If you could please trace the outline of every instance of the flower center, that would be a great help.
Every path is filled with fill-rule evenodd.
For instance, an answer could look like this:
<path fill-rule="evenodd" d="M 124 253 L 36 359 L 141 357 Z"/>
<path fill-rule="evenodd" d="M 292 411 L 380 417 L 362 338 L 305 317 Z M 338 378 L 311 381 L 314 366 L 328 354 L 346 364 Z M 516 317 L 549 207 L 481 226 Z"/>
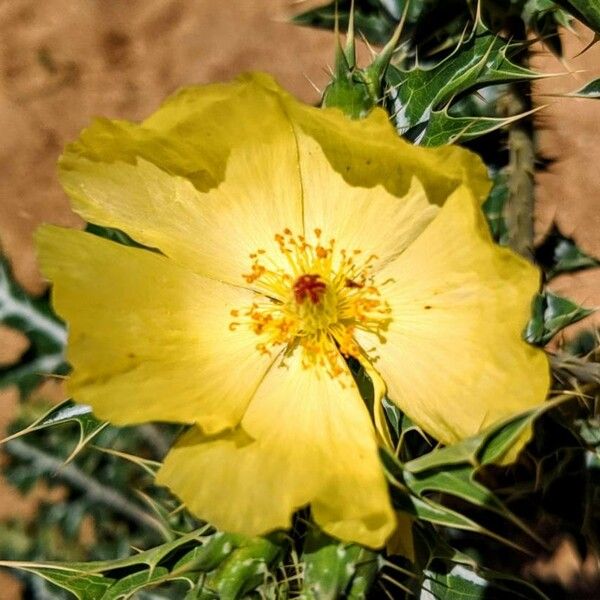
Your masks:
<path fill-rule="evenodd" d="M 313 243 L 287 229 L 274 237 L 279 250 L 278 256 L 271 256 L 262 249 L 250 255 L 251 263 L 250 272 L 242 277 L 259 293 L 255 302 L 250 306 L 230 313 L 236 320 L 229 325 L 232 331 L 243 325 L 249 327 L 260 337 L 256 347 L 260 352 L 272 355 L 301 345 L 303 352 L 303 364 L 307 367 L 318 364 L 326 367 L 332 377 L 340 374 L 338 350 L 344 355 L 359 358 L 361 351 L 355 340 L 356 330 L 362 330 L 377 334 L 381 339 L 391 319 L 389 307 L 382 297 L 373 279 L 372 265 L 377 256 L 363 258 L 361 249 L 337 249 L 335 239 L 323 244 L 321 229 L 315 229 Z"/>

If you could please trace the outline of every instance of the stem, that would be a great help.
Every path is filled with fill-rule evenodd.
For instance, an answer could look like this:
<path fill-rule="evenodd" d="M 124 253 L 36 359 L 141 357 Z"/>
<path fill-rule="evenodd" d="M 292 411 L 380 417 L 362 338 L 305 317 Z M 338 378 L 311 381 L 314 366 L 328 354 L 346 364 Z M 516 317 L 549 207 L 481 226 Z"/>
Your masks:
<path fill-rule="evenodd" d="M 115 490 L 104 486 L 73 464 L 64 464 L 63 460 L 45 453 L 19 439 L 15 439 L 7 443 L 5 447 L 8 453 L 24 460 L 33 462 L 40 472 L 59 477 L 73 487 L 79 489 L 85 493 L 89 500 L 95 503 L 104 505 L 139 525 L 154 530 L 164 537 L 164 531 L 162 525 L 150 515 Z"/>
<path fill-rule="evenodd" d="M 510 159 L 508 170 L 508 177 L 509 195 L 505 209 L 505 217 L 508 233 L 508 242 L 511 248 L 521 255 L 530 260 L 533 258 L 533 248 L 534 228 L 533 224 L 534 202 L 534 186 L 535 152 L 532 128 L 526 123 L 516 123 L 511 126 L 508 135 L 508 140 Z"/>
<path fill-rule="evenodd" d="M 509 195 L 505 208 L 504 215 L 508 231 L 508 243 L 511 248 L 529 260 L 533 260 L 534 220 L 534 208 L 535 194 L 534 183 L 536 151 L 534 122 L 530 116 L 514 121 L 509 127 L 508 134 L 509 164 L 507 168 Z M 504 109 L 508 117 L 528 111 L 532 108 L 531 94 L 531 85 L 529 80 L 511 85 Z M 524 48 L 514 59 L 522 66 L 527 67 L 529 63 L 529 55 L 527 43 L 527 35 L 522 21 L 518 18 L 511 26 L 513 39 L 520 41 L 524 44 Z"/>
<path fill-rule="evenodd" d="M 65 346 L 67 339 L 67 335 L 66 328 L 62 325 L 34 308 L 29 301 L 18 301 L 10 294 L 10 283 L 8 279 L 8 274 L 0 269 L 0 312 L 3 321 L 10 318 L 19 319 L 28 324 L 30 328 L 33 328 L 54 340 L 60 346 Z"/>

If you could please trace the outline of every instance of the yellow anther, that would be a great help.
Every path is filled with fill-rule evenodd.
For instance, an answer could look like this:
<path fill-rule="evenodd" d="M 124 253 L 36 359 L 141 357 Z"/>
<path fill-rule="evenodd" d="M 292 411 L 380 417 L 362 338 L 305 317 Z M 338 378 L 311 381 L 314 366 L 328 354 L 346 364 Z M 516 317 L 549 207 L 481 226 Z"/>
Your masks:
<path fill-rule="evenodd" d="M 356 329 L 369 331 L 381 338 L 390 321 L 390 308 L 381 297 L 379 290 L 374 284 L 371 272 L 376 256 L 372 255 L 365 260 L 358 260 L 361 249 L 335 249 L 335 239 L 331 239 L 327 248 L 320 241 L 323 231 L 319 228 L 314 229 L 315 244 L 287 228 L 273 237 L 284 260 L 278 261 L 260 248 L 250 256 L 252 261 L 250 273 L 242 276 L 246 282 L 264 293 L 264 298 L 241 312 L 243 318 L 230 324 L 232 332 L 245 323 L 259 338 L 256 347 L 260 353 L 273 356 L 284 349 L 300 346 L 303 352 L 302 361 L 305 368 L 318 365 L 326 368 L 331 377 L 337 377 L 346 371 L 339 366 L 339 355 L 359 357 L 362 352 L 355 338 Z M 231 310 L 232 317 L 239 319 L 240 310 Z"/>

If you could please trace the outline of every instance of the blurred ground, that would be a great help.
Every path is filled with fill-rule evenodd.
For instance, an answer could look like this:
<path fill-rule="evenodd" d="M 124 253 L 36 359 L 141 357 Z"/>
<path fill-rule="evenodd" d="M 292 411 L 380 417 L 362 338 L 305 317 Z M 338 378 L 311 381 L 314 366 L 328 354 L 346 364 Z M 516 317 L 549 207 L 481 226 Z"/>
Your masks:
<path fill-rule="evenodd" d="M 563 234 L 574 239 L 581 250 L 600 260 L 600 170 L 597 166 L 600 155 L 598 148 L 600 137 L 600 100 L 561 98 L 547 94 L 568 93 L 579 89 L 592 79 L 600 77 L 600 43 L 578 57 L 577 55 L 592 41 L 592 33 L 582 27 L 576 27 L 575 32 L 564 34 L 565 59 L 560 61 L 549 53 L 541 53 L 534 60 L 534 66 L 544 73 L 571 73 L 566 75 L 539 81 L 535 86 L 537 104 L 550 106 L 536 114 L 541 131 L 539 142 L 541 155 L 554 161 L 547 171 L 537 175 L 536 235 L 538 243 L 555 222 Z M 600 308 L 600 267 L 575 274 L 559 276 L 550 285 L 556 293 L 564 295 L 589 308 Z M 600 311 L 562 332 L 561 337 L 570 337 L 594 323 L 600 326 Z"/>
<path fill-rule="evenodd" d="M 284 86 L 306 101 L 317 101 L 318 95 L 307 79 L 322 87 L 328 79 L 326 68 L 333 60 L 333 38 L 330 34 L 287 25 L 286 17 L 304 8 L 291 0 L 232 0 L 220 2 L 205 0 L 0 0 L 0 158 L 2 184 L 0 188 L 0 244 L 12 262 L 18 280 L 34 293 L 45 288 L 36 266 L 31 234 L 41 221 L 73 226 L 81 223 L 71 211 L 55 177 L 55 164 L 62 147 L 97 115 L 136 120 L 145 117 L 172 91 L 184 84 L 226 80 L 245 70 L 258 69 L 272 72 Z M 549 55 L 538 56 L 536 66 L 547 72 L 586 70 L 537 85 L 538 102 L 552 104 L 539 118 L 544 128 L 540 139 L 544 154 L 556 160 L 549 172 L 539 176 L 536 232 L 540 238 L 555 218 L 564 233 L 573 237 L 584 250 L 600 259 L 600 169 L 595 168 L 600 130 L 600 105 L 599 101 L 549 98 L 541 95 L 550 90 L 573 90 L 600 73 L 600 44 L 579 58 L 571 59 L 591 40 L 591 33 L 579 31 L 566 37 L 567 67 Z M 600 268 L 577 275 L 558 278 L 555 289 L 588 306 L 600 306 Z M 24 349 L 21 338 L 0 330 L 0 361 L 8 361 Z M 31 502 L 23 506 L 12 492 L 0 489 L 0 518 L 31 509 Z M 0 428 L 8 422 L 16 401 L 13 391 L 0 393 Z M 8 587 L 0 580 L 0 600 L 18 597 L 16 589 Z M 59 398 L 62 391 L 55 386 L 47 394 Z"/>

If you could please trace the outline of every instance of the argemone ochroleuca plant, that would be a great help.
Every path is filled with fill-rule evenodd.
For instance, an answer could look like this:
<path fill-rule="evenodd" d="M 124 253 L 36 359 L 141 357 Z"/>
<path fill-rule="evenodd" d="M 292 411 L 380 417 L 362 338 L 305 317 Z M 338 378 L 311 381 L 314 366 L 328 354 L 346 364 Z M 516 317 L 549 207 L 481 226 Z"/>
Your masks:
<path fill-rule="evenodd" d="M 119 425 L 166 420 L 190 425 L 167 456 L 156 480 L 180 497 L 192 513 L 226 531 L 260 534 L 289 525 L 294 510 L 309 504 L 315 521 L 331 535 L 373 547 L 382 546 L 396 527 L 377 447 L 388 440 L 380 402 L 385 394 L 423 430 L 447 444 L 479 432 L 497 420 L 543 402 L 548 388 L 548 367 L 544 354 L 520 339 L 539 280 L 538 269 L 492 241 L 479 206 L 489 190 L 485 168 L 475 155 L 456 147 L 421 149 L 401 140 L 379 108 L 363 120 L 351 121 L 336 109 L 317 109 L 296 101 L 264 74 L 245 76 L 232 83 L 184 88 L 141 125 L 99 119 L 68 148 L 61 162 L 61 180 L 77 212 L 87 221 L 123 231 L 142 247 L 127 246 L 83 232 L 45 225 L 37 234 L 43 272 L 54 284 L 54 305 L 69 327 L 70 392 L 77 401 L 91 405 L 98 417 Z M 375 404 L 372 415 L 362 399 L 346 361 L 360 362 L 373 381 Z"/>

